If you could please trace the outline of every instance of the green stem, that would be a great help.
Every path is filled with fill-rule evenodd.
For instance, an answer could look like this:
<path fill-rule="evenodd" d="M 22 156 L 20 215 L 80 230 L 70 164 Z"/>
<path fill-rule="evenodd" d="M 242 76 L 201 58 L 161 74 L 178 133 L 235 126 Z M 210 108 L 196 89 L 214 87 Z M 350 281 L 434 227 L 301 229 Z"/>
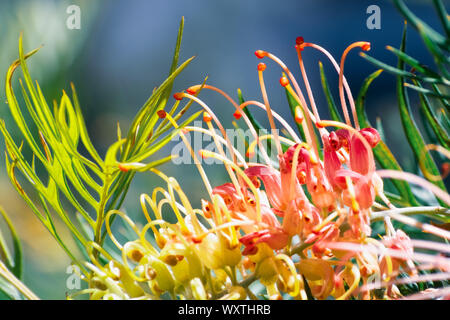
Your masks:
<path fill-rule="evenodd" d="M 393 213 L 410 216 L 409 215 L 423 214 L 428 216 L 439 220 L 444 222 L 448 222 L 448 218 L 443 218 L 438 215 L 445 215 L 450 216 L 450 209 L 438 206 L 428 207 L 430 206 L 423 206 L 421 207 L 417 207 L 403 208 L 374 212 L 371 215 L 371 221 L 379 221 L 384 219 L 384 217 L 388 216 Z"/>
<path fill-rule="evenodd" d="M 314 245 L 312 244 L 314 243 L 300 243 L 302 244 L 297 244 L 297 245 L 291 248 L 291 250 L 287 251 L 286 254 L 290 256 L 295 255 L 293 254 L 298 254 L 301 258 L 306 259 L 306 258 L 303 253 L 304 250 L 310 246 Z"/>
<path fill-rule="evenodd" d="M 101 231 L 103 223 L 103 221 L 105 213 L 105 209 L 107 201 L 108 192 L 110 185 L 110 175 L 107 171 L 105 174 L 105 179 L 103 187 L 102 194 L 100 198 L 100 202 L 99 209 L 97 215 L 95 230 L 94 235 L 94 240 L 97 244 L 101 245 Z M 94 254 L 94 257 L 98 258 L 98 250 L 95 250 L 93 254 Z"/>

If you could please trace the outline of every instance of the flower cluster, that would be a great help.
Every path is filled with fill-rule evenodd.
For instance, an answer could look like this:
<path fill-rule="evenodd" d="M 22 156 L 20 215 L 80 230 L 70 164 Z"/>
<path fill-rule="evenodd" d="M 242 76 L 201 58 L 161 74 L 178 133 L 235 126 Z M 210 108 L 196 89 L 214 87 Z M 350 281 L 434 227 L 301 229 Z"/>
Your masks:
<path fill-rule="evenodd" d="M 449 252 L 448 245 L 410 239 L 406 233 L 394 227 L 391 218 L 422 229 L 444 239 L 449 239 L 449 232 L 401 215 L 383 192 L 383 177 L 409 179 L 407 174 L 401 177 L 387 171 L 377 171 L 373 151 L 381 139 L 375 128 L 360 128 L 352 95 L 343 73 L 345 59 L 351 49 L 358 47 L 365 51 L 371 49 L 368 42 L 356 42 L 345 49 L 339 65 L 326 50 L 299 37 L 295 45 L 308 102 L 293 75 L 280 59 L 266 51 L 259 50 L 254 53 L 259 59 L 268 58 L 278 64 L 284 72 L 279 82 L 296 102 L 295 120 L 302 130 L 303 139 L 271 108 L 263 77 L 266 64 L 260 63 L 257 67 L 263 102 L 249 101 L 239 104 L 218 88 L 208 85 L 197 85 L 174 95 L 177 100 L 188 99 L 196 102 L 205 110 L 203 119 L 209 128 L 201 132 L 213 136 L 217 152 L 201 149 L 200 157 L 220 159 L 229 175 L 230 182 L 213 187 L 186 137 L 187 133 L 200 129 L 186 126 L 179 134 L 191 153 L 210 198 L 202 200 L 202 209 L 194 208 L 176 180 L 155 169 L 150 169 L 167 183 L 167 189 L 156 188 L 151 196 L 141 195 L 141 205 L 148 222 L 141 230 L 123 213 L 111 210 L 105 219 L 110 238 L 122 252 L 122 260 L 114 258 L 100 248 L 92 247 L 111 262 L 103 264 L 93 257 L 93 263 L 87 266 L 94 272 L 87 292 L 94 298 L 163 298 L 170 294 L 172 298 L 203 299 L 257 299 L 259 294 L 270 299 L 292 298 L 297 299 L 351 299 L 394 299 L 403 296 L 397 285 L 404 282 L 400 276 L 405 273 L 416 281 L 449 279 L 450 260 L 442 256 L 415 252 L 415 248 L 422 247 L 431 250 Z M 345 122 L 321 120 L 303 64 L 302 52 L 307 47 L 317 49 L 328 57 L 338 73 L 340 99 Z M 246 155 L 250 159 L 257 151 L 262 155 L 263 163 L 254 163 L 235 150 L 214 112 L 197 95 L 204 89 L 214 90 L 228 99 L 235 108 L 235 118 L 244 120 L 255 138 Z M 266 111 L 273 134 L 263 137 L 274 141 L 278 162 L 271 161 L 258 133 L 245 111 L 252 104 Z M 138 239 L 121 245 L 108 225 L 112 215 L 120 215 L 136 233 Z M 376 211 L 384 219 L 386 234 L 379 239 L 373 238 L 371 225 Z M 170 224 L 162 215 L 164 205 L 168 205 L 178 220 Z M 443 195 L 420 179 L 414 178 L 421 183 L 449 203 L 448 195 Z M 172 123 L 175 128 L 179 127 L 170 114 L 161 110 L 158 114 Z M 289 135 L 280 137 L 274 121 L 279 121 Z M 448 288 L 419 294 L 449 295 Z M 151 229 L 154 241 L 145 236 Z M 434 270 L 432 274 L 423 275 L 423 270 Z M 227 158 L 224 148 L 232 155 Z M 214 123 L 221 132 L 216 133 Z M 347 98 L 351 113 L 347 108 Z"/>

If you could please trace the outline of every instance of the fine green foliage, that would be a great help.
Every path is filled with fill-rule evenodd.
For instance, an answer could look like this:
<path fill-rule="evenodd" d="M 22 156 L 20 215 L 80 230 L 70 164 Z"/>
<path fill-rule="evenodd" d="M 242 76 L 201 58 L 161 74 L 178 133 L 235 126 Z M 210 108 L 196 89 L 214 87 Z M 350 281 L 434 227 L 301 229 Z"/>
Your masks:
<path fill-rule="evenodd" d="M 8 248 L 6 241 L 0 231 L 0 256 L 5 262 L 6 267 L 11 270 L 16 277 L 21 278 L 22 276 L 23 261 L 22 249 L 19 237 L 10 219 L 4 209 L 0 207 L 0 213 L 10 233 L 12 239 L 13 249 L 13 255 Z"/>
<path fill-rule="evenodd" d="M 441 178 L 439 171 L 433 159 L 426 148 L 426 145 L 417 126 L 414 121 L 404 85 L 403 76 L 397 74 L 397 91 L 400 115 L 404 129 L 411 147 L 415 155 L 421 170 L 427 179 L 435 184 L 442 189 L 446 190 Z M 406 43 L 406 27 L 402 39 L 401 52 L 405 51 Z M 400 59 L 399 60 L 397 68 L 401 70 L 404 68 L 404 61 Z"/>
<path fill-rule="evenodd" d="M 434 0 L 433 3 L 445 34 L 439 33 L 428 25 L 413 13 L 402 0 L 394 0 L 395 5 L 403 16 L 405 20 L 405 27 L 400 48 L 388 47 L 386 48 L 398 58 L 398 66 L 391 66 L 368 55 L 362 53 L 361 56 L 371 63 L 396 76 L 396 83 L 399 111 L 405 134 L 420 170 L 426 179 L 445 191 L 446 187 L 442 179 L 437 162 L 439 154 L 431 154 L 430 150 L 450 150 L 448 121 L 449 103 L 450 75 L 448 71 L 450 66 L 450 60 L 447 56 L 450 52 L 450 44 L 448 15 L 441 0 Z M 412 26 L 419 34 L 426 48 L 434 59 L 435 67 L 427 66 L 406 52 L 406 33 L 407 25 Z M 428 136 L 431 142 L 426 142 L 425 136 L 420 130 L 416 120 L 413 116 L 412 109 L 407 88 L 413 89 L 419 97 L 419 105 L 423 116 L 422 123 L 425 129 L 430 128 Z M 382 142 L 374 151 L 378 160 L 383 168 L 382 158 L 391 163 L 391 168 L 396 169 L 389 152 L 385 151 L 381 153 L 378 149 L 385 148 Z M 397 188 L 403 197 L 408 200 L 410 205 L 417 205 L 417 201 L 411 197 L 410 190 L 400 187 L 398 182 L 395 182 Z"/>
<path fill-rule="evenodd" d="M 23 257 L 21 243 L 18 235 L 10 219 L 4 209 L 0 207 L 0 213 L 5 224 L 9 232 L 13 247 L 13 251 L 10 250 L 6 239 L 0 230 L 0 263 L 2 263 L 0 267 L 5 270 L 10 270 L 14 276 L 20 279 L 22 275 Z M 4 272 L 2 272 L 2 277 L 0 277 L 0 296 L 4 296 L 13 299 L 22 299 L 22 298 L 18 290 L 10 283 L 6 282 L 7 278 L 5 276 Z M 4 265 L 3 265 L 2 261 L 4 261 Z"/>
<path fill-rule="evenodd" d="M 60 238 L 60 230 L 56 229 L 54 221 L 55 213 L 70 231 L 80 248 L 88 248 L 91 241 L 101 245 L 105 235 L 104 228 L 104 217 L 108 211 L 120 208 L 136 171 L 144 171 L 171 160 L 171 156 L 144 163 L 150 157 L 154 155 L 160 150 L 186 125 L 198 116 L 198 112 L 184 120 L 177 129 L 173 129 L 171 124 L 160 119 L 158 111 L 165 109 L 170 96 L 174 80 L 186 67 L 192 61 L 193 57 L 178 65 L 184 20 L 180 24 L 175 50 L 168 78 L 155 90 L 136 115 L 127 134 L 123 138 L 118 125 L 117 141 L 109 147 L 104 157 L 100 156 L 89 136 L 74 85 L 70 84 L 72 91 L 70 95 L 63 91 L 59 101 L 54 101 L 52 108 L 48 104 L 37 81 L 34 83 L 25 61 L 40 50 L 36 49 L 26 54 L 22 44 L 22 34 L 19 40 L 19 58 L 9 68 L 6 79 L 6 92 L 8 107 L 22 136 L 18 142 L 4 120 L 0 120 L 0 129 L 5 139 L 6 151 L 6 169 L 11 182 L 39 219 L 73 261 L 83 269 L 84 267 L 78 260 L 65 239 Z M 13 76 L 20 66 L 25 81 L 19 80 L 24 106 L 20 103 L 13 89 Z M 180 119 L 189 107 L 189 103 L 178 112 L 180 102 L 178 100 L 169 111 L 175 119 Z M 16 262 L 12 269 L 16 275 L 20 274 L 21 264 Z M 27 159 L 24 147 L 30 149 L 32 154 L 31 159 Z M 37 167 L 43 165 L 45 175 Z M 27 186 L 20 185 L 23 180 L 28 182 Z M 33 188 L 36 194 L 29 193 Z"/>

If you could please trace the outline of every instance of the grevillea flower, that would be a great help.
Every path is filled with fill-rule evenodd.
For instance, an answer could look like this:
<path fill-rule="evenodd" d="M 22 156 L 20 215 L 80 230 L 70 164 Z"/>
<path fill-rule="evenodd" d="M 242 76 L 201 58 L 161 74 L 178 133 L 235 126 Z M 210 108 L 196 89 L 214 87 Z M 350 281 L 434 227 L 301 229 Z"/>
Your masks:
<path fill-rule="evenodd" d="M 406 272 L 421 281 L 417 269 L 438 268 L 442 272 L 433 277 L 437 279 L 448 279 L 449 260 L 415 252 L 413 244 L 434 250 L 449 250 L 448 245 L 414 242 L 402 231 L 394 228 L 391 218 L 413 226 L 418 226 L 406 218 L 395 214 L 396 210 L 384 194 L 381 177 L 398 177 L 390 172 L 377 172 L 373 152 L 380 140 L 380 135 L 375 128 L 360 128 L 351 91 L 343 74 L 344 62 L 349 51 L 356 46 L 369 51 L 370 43 L 357 41 L 345 50 L 339 66 L 326 49 L 298 38 L 296 44 L 301 73 L 306 91 L 304 95 L 292 73 L 279 58 L 268 52 L 260 50 L 254 52 L 258 58 L 269 58 L 281 67 L 284 74 L 279 82 L 296 102 L 295 121 L 303 129 L 304 142 L 283 118 L 271 108 L 263 77 L 267 66 L 261 62 L 257 67 L 263 102 L 251 100 L 239 104 L 221 90 L 208 84 L 196 85 L 174 95 L 176 100 L 189 99 L 200 105 L 204 109 L 203 119 L 208 129 L 187 126 L 179 134 L 191 155 L 207 191 L 207 198 L 201 199 L 202 209 L 194 209 L 176 180 L 152 168 L 167 184 L 167 189 L 157 188 L 151 196 L 142 195 L 141 202 L 148 223 L 142 230 L 118 211 L 110 213 L 107 218 L 107 228 L 113 242 L 123 253 L 123 262 L 114 261 L 110 267 L 90 266 L 105 292 L 132 292 L 131 296 L 161 297 L 165 293 L 184 298 L 224 298 L 231 299 L 256 298 L 247 286 L 256 279 L 263 285 L 268 298 L 280 300 L 285 292 L 296 299 L 358 298 L 367 299 L 379 298 L 380 294 L 376 289 L 387 287 L 380 297 L 387 299 L 400 298 L 401 294 L 397 286 L 400 272 Z M 308 80 L 301 53 L 307 48 L 317 49 L 328 57 L 339 75 L 339 93 L 345 122 L 321 120 Z M 232 144 L 221 123 L 210 107 L 197 97 L 201 90 L 213 90 L 223 95 L 234 107 L 235 118 L 243 120 L 249 128 L 253 139 L 245 153 L 251 159 L 257 152 L 264 161 L 258 162 L 245 161 L 243 150 L 238 150 Z M 213 138 L 216 149 L 200 150 L 200 158 L 213 158 L 222 162 L 229 176 L 229 181 L 221 185 L 212 186 L 201 162 L 186 136 L 191 132 L 200 132 Z M 109 217 L 114 214 L 120 214 L 136 233 L 139 238 L 122 246 L 114 237 L 109 226 Z M 257 107 L 266 112 L 272 130 L 269 134 L 259 135 L 244 108 Z M 386 208 L 374 200 L 377 195 L 390 210 L 382 211 L 387 234 L 381 240 L 372 238 L 371 218 L 378 213 L 373 208 Z M 428 225 L 420 227 L 444 239 L 450 239 L 447 231 Z M 267 148 L 261 143 L 265 138 L 275 142 L 276 162 L 272 161 Z M 168 223 L 162 216 L 162 208 L 166 204 L 176 217 L 176 223 Z M 170 113 L 160 112 L 161 116 L 179 130 L 179 125 Z M 155 236 L 156 248 L 146 240 L 145 234 L 150 228 Z M 151 294 L 143 293 L 138 284 L 147 281 Z M 289 136 L 278 134 L 275 119 L 281 124 Z M 120 170 L 139 167 L 139 164 L 121 164 Z M 439 196 L 450 203 L 446 196 L 431 188 Z M 148 204 L 154 213 L 154 220 L 146 209 Z M 346 100 L 348 99 L 351 113 L 347 108 Z"/>

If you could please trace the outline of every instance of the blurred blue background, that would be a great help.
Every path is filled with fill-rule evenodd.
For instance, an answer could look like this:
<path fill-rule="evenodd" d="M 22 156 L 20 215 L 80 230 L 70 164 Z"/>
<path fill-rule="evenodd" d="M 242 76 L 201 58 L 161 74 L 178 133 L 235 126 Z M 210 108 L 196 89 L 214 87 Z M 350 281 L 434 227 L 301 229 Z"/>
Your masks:
<path fill-rule="evenodd" d="M 219 87 L 236 98 L 236 89 L 241 88 L 246 99 L 261 100 L 256 67 L 260 61 L 254 56 L 254 50 L 261 49 L 269 51 L 281 58 L 301 82 L 296 53 L 294 48 L 296 36 L 303 36 L 306 41 L 316 43 L 329 50 L 337 60 L 348 45 L 355 41 L 364 40 L 372 43 L 370 55 L 394 65 L 396 58 L 385 49 L 386 44 L 398 47 L 403 27 L 402 18 L 390 1 L 340 0 L 292 0 L 288 1 L 242 0 L 213 1 L 203 0 L 184 1 L 131 0 L 11 1 L 2 0 L 0 4 L 0 74 L 5 75 L 8 67 L 18 56 L 18 40 L 20 32 L 24 31 L 25 49 L 30 50 L 43 44 L 43 49 L 29 61 L 32 77 L 40 82 L 48 102 L 60 98 L 62 89 L 68 90 L 71 80 L 75 84 L 92 139 L 102 155 L 116 137 L 116 124 L 119 120 L 123 131 L 127 129 L 134 115 L 151 93 L 168 75 L 180 18 L 185 16 L 185 28 L 181 52 L 181 61 L 196 55 L 195 61 L 176 79 L 174 90 L 183 90 L 194 84 L 200 84 L 207 75 L 209 84 Z M 25 253 L 25 269 L 24 282 L 42 298 L 61 299 L 65 297 L 66 269 L 70 262 L 12 188 L 2 166 L 0 173 L 0 203 L 12 217 L 23 241 Z M 389 145 L 399 157 L 400 162 L 406 169 L 413 166 L 412 159 L 401 130 L 395 97 L 395 78 L 386 72 L 374 82 L 367 97 L 367 112 L 374 123 L 375 117 L 381 117 Z M 338 76 L 322 55 L 312 49 L 306 49 L 303 54 L 309 79 L 321 113 L 327 118 L 327 110 L 320 83 L 318 61 L 323 62 L 336 99 Z M 206 193 L 194 168 L 167 164 L 162 168 L 169 174 L 177 178 L 195 206 Z M 290 115 L 284 93 L 278 83 L 281 71 L 274 63 L 266 61 L 268 66 L 265 76 L 272 107 L 290 121 Z M 349 56 L 345 66 L 345 73 L 355 97 L 364 78 L 377 69 L 354 51 Z M 152 187 L 160 183 L 158 178 L 149 173 L 138 176 L 132 186 L 124 205 L 129 214 L 139 220 L 142 215 L 138 206 L 138 195 L 143 192 L 151 192 Z M 231 128 L 233 108 L 220 96 L 211 92 L 204 92 L 201 97 L 217 113 L 225 127 Z M 432 26 L 440 30 L 439 22 L 430 1 L 406 1 L 412 10 Z M 429 64 L 433 63 L 415 32 L 410 32 L 408 39 L 408 51 L 418 59 Z M 73 3 L 81 8 L 81 30 L 70 30 L 66 27 L 67 7 Z M 374 4 L 381 8 L 381 30 L 370 30 L 366 27 L 367 7 Z M 4 76 L 0 78 L 0 117 L 11 120 L 4 92 Z M 215 186 L 224 182 L 226 178 L 224 171 L 215 167 L 207 169 Z M 262 124 L 269 124 L 262 113 L 256 113 Z M 170 146 L 159 154 L 162 158 L 170 153 Z"/>

